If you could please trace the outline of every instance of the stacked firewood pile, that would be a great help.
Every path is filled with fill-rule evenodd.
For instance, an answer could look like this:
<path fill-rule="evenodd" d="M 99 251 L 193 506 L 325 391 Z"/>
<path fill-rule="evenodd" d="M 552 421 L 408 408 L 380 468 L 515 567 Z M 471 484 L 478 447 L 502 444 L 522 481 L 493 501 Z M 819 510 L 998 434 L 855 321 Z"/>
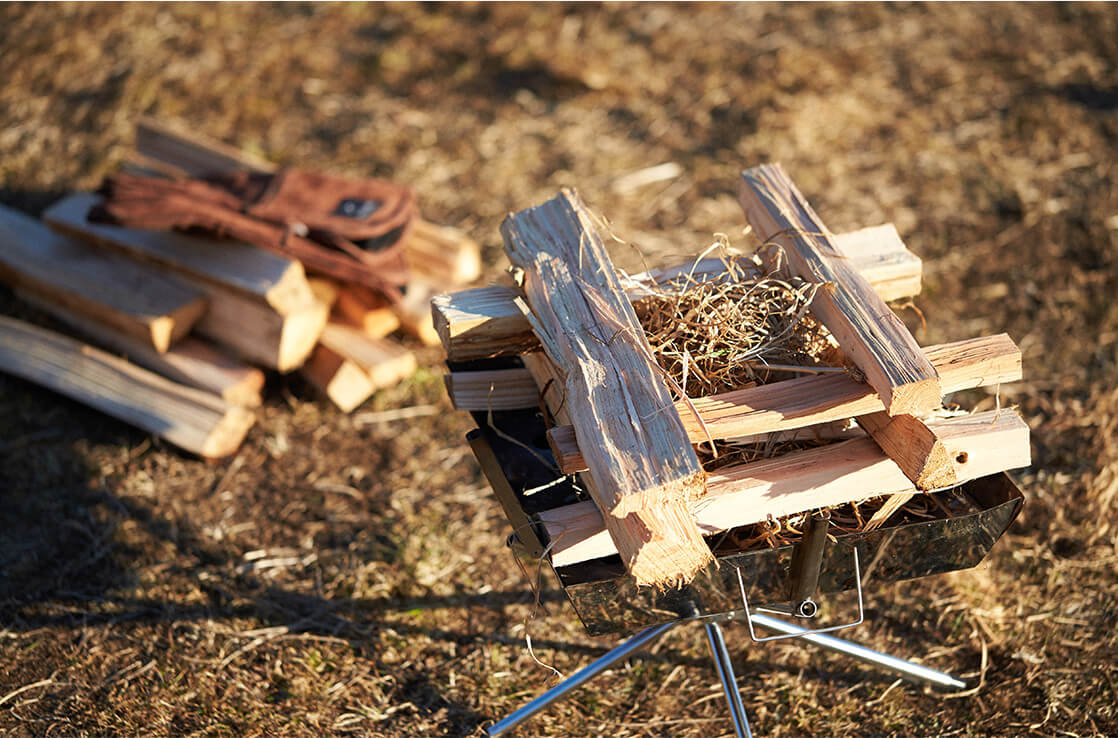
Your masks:
<path fill-rule="evenodd" d="M 266 371 L 299 371 L 345 413 L 355 408 L 376 391 L 410 376 L 416 368 L 416 355 L 392 334 L 403 333 L 428 345 L 437 344 L 428 306 L 431 295 L 469 283 L 480 274 L 479 247 L 457 230 L 416 219 L 404 244 L 411 275 L 403 301 L 391 302 L 366 287 L 309 276 L 300 261 L 254 246 L 168 231 L 141 230 L 88 222 L 87 215 L 100 197 L 77 192 L 46 208 L 41 221 L 7 208 L 0 208 L 0 278 L 25 299 L 72 329 L 68 336 L 0 316 L 0 368 L 65 394 L 155 434 L 184 449 L 211 459 L 234 453 L 254 420 L 252 408 L 260 404 Z M 140 122 L 133 167 L 172 176 L 210 174 L 242 169 L 270 173 L 275 167 L 217 143 L 185 134 L 153 121 Z"/>
<path fill-rule="evenodd" d="M 501 228 L 520 288 L 486 287 L 436 297 L 435 322 L 452 367 L 473 367 L 488 357 L 519 356 L 523 367 L 452 371 L 446 382 L 457 408 L 474 411 L 542 407 L 549 422 L 547 438 L 555 465 L 563 474 L 575 474 L 588 499 L 541 512 L 536 519 L 553 566 L 562 567 L 617 554 L 639 585 L 666 586 L 689 581 L 715 560 L 711 549 L 731 538 L 741 545 L 774 545 L 776 531 L 796 530 L 795 517 L 820 508 L 849 512 L 850 526 L 870 531 L 904 510 L 918 516 L 943 503 L 938 496 L 966 481 L 1029 465 L 1029 429 L 1012 408 L 976 413 L 944 410 L 945 395 L 978 387 L 993 387 L 1021 379 L 1021 352 L 1006 334 L 920 348 L 886 301 L 911 297 L 920 290 L 921 261 L 905 247 L 892 224 L 836 235 L 828 230 L 778 164 L 744 171 L 740 197 L 749 225 L 763 246 L 753 258 L 705 254 L 677 267 L 627 278 L 609 262 L 604 225 L 572 191 L 508 217 Z"/>

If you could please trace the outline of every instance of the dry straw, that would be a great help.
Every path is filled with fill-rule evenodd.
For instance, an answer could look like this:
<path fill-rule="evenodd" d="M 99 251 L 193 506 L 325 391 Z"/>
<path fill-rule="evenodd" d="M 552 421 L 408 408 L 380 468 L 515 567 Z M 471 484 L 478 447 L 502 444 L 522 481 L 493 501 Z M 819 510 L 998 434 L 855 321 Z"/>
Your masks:
<path fill-rule="evenodd" d="M 717 250 L 724 269 L 714 272 L 695 269 L 657 284 L 641 306 L 642 324 L 658 363 L 689 397 L 700 397 L 785 378 L 789 373 L 843 371 L 834 365 L 837 355 L 825 329 L 808 313 L 811 302 L 820 285 L 797 278 L 782 278 L 775 269 L 766 269 L 759 258 L 734 256 L 724 235 L 708 251 Z"/>
<path fill-rule="evenodd" d="M 786 379 L 796 374 L 852 371 L 842 365 L 842 354 L 826 329 L 809 314 L 811 303 L 822 284 L 784 275 L 781 247 L 769 244 L 768 258 L 734 255 L 725 236 L 718 235 L 711 247 L 697 258 L 691 270 L 657 282 L 640 306 L 641 321 L 655 358 L 668 377 L 691 399 Z M 766 439 L 754 439 L 746 443 L 722 441 L 696 447 L 705 470 L 709 470 L 773 457 L 828 442 L 824 440 L 799 437 L 787 439 L 776 433 Z M 744 527 L 725 534 L 721 547 L 740 551 L 788 544 L 800 539 L 803 514 Z M 864 530 L 868 519 L 886 502 L 883 497 L 831 508 L 833 529 L 846 533 Z M 923 495 L 904 507 L 903 517 L 919 519 L 939 514 Z M 713 251 L 718 254 L 715 269 L 705 260 Z"/>

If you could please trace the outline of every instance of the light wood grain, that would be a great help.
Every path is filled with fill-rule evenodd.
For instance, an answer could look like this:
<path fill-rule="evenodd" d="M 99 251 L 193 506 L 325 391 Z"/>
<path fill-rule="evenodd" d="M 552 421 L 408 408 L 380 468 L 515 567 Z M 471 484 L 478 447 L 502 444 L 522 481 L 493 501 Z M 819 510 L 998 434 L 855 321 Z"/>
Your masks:
<path fill-rule="evenodd" d="M 872 388 L 846 375 L 829 374 L 805 377 L 694 399 L 691 403 L 700 415 L 697 419 L 686 404 L 676 403 L 677 410 L 693 443 L 705 442 L 709 436 L 719 439 L 789 430 L 884 411 L 884 404 Z M 946 393 L 1016 381 L 1022 377 L 1020 350 L 1006 334 L 998 334 L 925 348 L 923 352 L 938 373 L 942 390 Z M 560 469 L 568 474 L 585 468 L 571 426 L 555 426 L 547 434 Z"/>
<path fill-rule="evenodd" d="M 417 365 L 415 354 L 392 340 L 371 338 L 354 326 L 331 320 L 324 328 L 318 345 L 301 372 L 310 382 L 340 409 L 347 414 L 357 408 L 377 390 L 392 386 L 415 373 Z"/>
<path fill-rule="evenodd" d="M 211 306 L 195 328 L 196 332 L 231 350 L 237 355 L 253 363 L 282 372 L 292 371 L 302 366 L 317 343 L 329 316 L 329 306 L 314 299 L 300 311 L 281 315 L 264 303 L 237 293 L 199 282 L 198 286 L 208 291 Z"/>
<path fill-rule="evenodd" d="M 445 292 L 447 286 L 413 274 L 409 280 L 403 298 L 391 307 L 400 324 L 400 330 L 419 340 L 423 345 L 434 346 L 439 345 L 440 337 L 435 327 L 431 310 L 432 300 L 435 295 Z"/>
<path fill-rule="evenodd" d="M 762 521 L 770 515 L 775 518 L 883 495 L 916 493 L 913 484 L 900 469 L 869 437 L 838 443 L 749 464 L 721 469 L 710 475 L 706 497 L 690 505 L 690 513 L 706 535 Z M 1021 417 L 1011 410 L 1000 410 L 930 423 L 941 438 L 950 438 L 950 446 L 956 456 L 966 452 L 966 461 L 958 464 L 957 477 L 960 482 L 1030 465 L 1029 431 Z M 553 566 L 560 567 L 618 553 L 603 524 L 602 516 L 593 504 L 582 502 L 539 513 L 550 540 Z"/>
<path fill-rule="evenodd" d="M 246 409 L 228 405 L 212 394 L 178 384 L 117 357 L 56 333 L 0 315 L 0 370 L 20 377 L 60 393 L 127 423 L 160 436 L 176 446 L 208 458 L 224 457 L 237 450 L 255 417 Z"/>
<path fill-rule="evenodd" d="M 394 385 L 413 374 L 418 366 L 414 353 L 396 342 L 386 339 L 372 339 L 354 327 L 335 322 L 329 322 L 323 331 L 320 340 L 321 345 L 353 362 L 364 371 L 369 377 L 374 389 L 380 389 Z"/>
<path fill-rule="evenodd" d="M 150 260 L 173 272 L 178 279 L 203 292 L 208 300 L 208 308 L 195 327 L 195 332 L 227 348 L 246 361 L 284 372 L 298 368 L 309 356 L 327 320 L 329 308 L 315 297 L 300 265 L 289 260 L 274 260 L 269 252 L 233 244 L 223 244 L 221 252 L 208 251 L 191 237 L 168 232 L 144 231 L 92 224 L 85 221 L 85 213 L 93 196 L 70 196 L 48 209 L 44 216 L 52 226 L 76 236 L 138 258 L 144 258 L 143 253 L 160 255 Z M 146 244 L 145 248 L 132 247 L 139 243 Z M 254 264 L 256 256 L 264 261 Z"/>
<path fill-rule="evenodd" d="M 951 486 L 956 481 L 955 470 L 944 443 L 924 421 L 912 415 L 890 416 L 884 412 L 875 412 L 858 417 L 858 422 L 873 438 L 878 444 L 898 465 L 920 491 Z"/>
<path fill-rule="evenodd" d="M 299 262 L 247 244 L 195 236 L 177 232 L 125 228 L 87 222 L 88 211 L 102 199 L 92 193 L 74 193 L 53 204 L 44 211 L 43 220 L 55 229 L 124 253 L 132 258 L 157 264 L 163 269 L 261 300 L 282 315 L 302 310 L 313 297 L 305 272 Z"/>
<path fill-rule="evenodd" d="M 845 258 L 848 265 L 869 282 L 874 292 L 883 300 L 888 301 L 914 297 L 920 293 L 922 284 L 922 260 L 907 248 L 893 224 L 889 223 L 834 235 L 831 240 L 839 255 Z"/>
<path fill-rule="evenodd" d="M 533 350 L 539 350 L 539 342 L 529 322 L 517 306 L 518 289 L 501 286 L 490 286 L 435 295 L 431 299 L 433 325 L 450 361 L 466 361 L 494 356 L 518 355 Z"/>
<path fill-rule="evenodd" d="M 163 352 L 186 334 L 205 312 L 207 305 L 205 294 L 187 284 L 152 269 L 104 252 L 76 239 L 54 232 L 36 219 L 8 208 L 0 207 L 0 279 L 14 287 L 148 344 L 156 351 Z"/>
<path fill-rule="evenodd" d="M 606 524 L 628 570 L 640 585 L 665 585 L 688 580 L 714 559 L 686 511 L 687 503 L 703 494 L 705 476 L 678 417 L 640 325 L 605 250 L 599 222 L 573 191 L 565 190 L 546 203 L 509 216 L 500 227 L 511 263 L 524 271 L 524 292 L 531 310 L 528 317 L 547 354 L 564 370 L 566 395 L 575 431 L 582 439 L 589 472 L 583 479 L 593 499 L 606 516 Z"/>
<path fill-rule="evenodd" d="M 340 285 L 333 280 L 327 278 L 316 276 L 308 279 L 308 283 L 315 300 L 320 303 L 324 304 L 328 309 L 332 308 L 338 300 L 342 289 Z"/>
<path fill-rule="evenodd" d="M 530 408 L 539 406 L 539 393 L 532 375 L 526 368 L 454 372 L 443 376 L 447 391 L 456 409 L 468 411 L 509 410 Z"/>
<path fill-rule="evenodd" d="M 514 303 L 520 292 L 513 288 L 492 286 L 459 291 L 437 296 L 432 305 L 436 330 L 451 361 L 462 361 L 493 356 L 517 355 L 539 347 L 529 324 Z M 892 223 L 835 236 L 835 244 L 850 265 L 864 276 L 883 299 L 910 297 L 919 293 L 922 269 L 921 260 L 905 247 Z M 623 283 L 639 315 L 642 308 L 640 301 L 649 294 L 648 284 L 668 281 L 679 274 L 712 275 L 723 272 L 726 265 L 718 258 L 707 258 L 632 276 Z"/>
<path fill-rule="evenodd" d="M 178 341 L 165 352 L 159 352 L 148 344 L 84 316 L 28 293 L 17 290 L 19 297 L 74 328 L 83 336 L 102 347 L 120 354 L 125 358 L 176 382 L 213 393 L 230 405 L 254 408 L 261 404 L 265 376 L 261 370 L 237 360 L 215 346 L 199 338 L 188 336 Z"/>
<path fill-rule="evenodd" d="M 743 171 L 740 200 L 752 229 L 762 241 L 781 246 L 792 269 L 802 278 L 828 285 L 817 292 L 812 304 L 812 312 L 830 331 L 848 357 L 864 372 L 867 379 L 881 397 L 888 415 L 916 414 L 939 406 L 942 394 L 938 376 L 909 332 L 862 276 L 853 269 L 835 246 L 832 235 L 778 163 Z"/>
<path fill-rule="evenodd" d="M 464 285 L 479 278 L 482 270 L 480 246 L 459 229 L 439 225 L 417 218 L 412 230 L 404 244 L 410 268 L 422 275 L 435 280 L 454 285 Z"/>
<path fill-rule="evenodd" d="M 348 285 L 339 292 L 334 308 L 336 315 L 346 322 L 361 329 L 369 338 L 385 338 L 400 327 L 400 321 L 385 298 L 374 295 L 370 289 L 360 285 Z"/>
<path fill-rule="evenodd" d="M 319 345 L 314 350 L 310 358 L 300 370 L 301 374 L 336 406 L 343 412 L 350 413 L 358 407 L 376 391 L 369 374 L 357 364 L 325 346 Z"/>

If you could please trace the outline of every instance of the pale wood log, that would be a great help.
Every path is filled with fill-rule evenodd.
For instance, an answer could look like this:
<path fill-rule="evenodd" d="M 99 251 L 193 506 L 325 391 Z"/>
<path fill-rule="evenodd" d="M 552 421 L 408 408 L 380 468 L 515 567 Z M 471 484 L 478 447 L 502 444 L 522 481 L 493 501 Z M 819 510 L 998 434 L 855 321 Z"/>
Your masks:
<path fill-rule="evenodd" d="M 243 408 L 228 405 L 212 394 L 178 384 L 117 357 L 56 333 L 0 315 L 0 369 L 69 397 L 134 426 L 155 434 L 186 450 L 208 458 L 219 458 L 234 453 L 254 421 L 253 413 Z"/>
<path fill-rule="evenodd" d="M 442 226 L 417 218 L 404 245 L 410 268 L 420 274 L 436 280 L 456 285 L 466 284 L 479 278 L 482 270 L 480 246 L 459 229 L 447 226 Z"/>
<path fill-rule="evenodd" d="M 888 416 L 884 411 L 858 416 L 858 422 L 873 438 L 878 444 L 898 465 L 920 490 L 937 489 L 955 484 L 955 468 L 943 442 L 929 426 L 919 418 L 909 415 Z"/>
<path fill-rule="evenodd" d="M 762 241 L 780 245 L 793 270 L 804 279 L 828 284 L 818 291 L 812 304 L 812 312 L 830 331 L 846 354 L 864 373 L 868 382 L 880 394 L 889 415 L 920 413 L 940 405 L 942 392 L 936 372 L 904 325 L 873 290 L 869 283 L 849 265 L 834 245 L 831 234 L 778 163 L 743 171 L 740 200 L 752 228 Z"/>
<path fill-rule="evenodd" d="M 509 356 L 539 349 L 539 341 L 533 332 L 530 323 L 517 306 L 518 289 L 501 286 L 488 286 L 432 296 L 431 303 L 433 325 L 450 361 L 466 361 L 493 356 Z"/>
<path fill-rule="evenodd" d="M 846 419 L 811 425 L 801 428 L 727 438 L 726 441 L 742 445 L 754 445 L 768 443 L 780 443 L 794 441 L 831 441 L 846 440 L 863 437 L 867 435 L 852 419 Z"/>
<path fill-rule="evenodd" d="M 106 253 L 68 236 L 56 233 L 34 218 L 5 207 L 0 207 L 0 279 L 27 293 L 101 323 L 147 344 L 159 352 L 167 351 L 171 344 L 183 337 L 205 312 L 208 303 L 204 293 L 178 280 L 114 255 Z"/>
<path fill-rule="evenodd" d="M 438 284 L 419 276 L 414 275 L 409 279 L 403 299 L 391 305 L 391 309 L 400 322 L 400 330 L 412 336 L 425 345 L 432 346 L 439 345 L 441 338 L 434 325 L 431 306 L 433 298 L 447 289 L 446 284 Z"/>
<path fill-rule="evenodd" d="M 315 300 L 327 306 L 328 309 L 333 307 L 339 299 L 341 288 L 337 283 L 332 280 L 322 277 L 312 277 L 307 280 Z"/>
<path fill-rule="evenodd" d="M 375 295 L 372 291 L 362 285 L 349 285 L 340 290 L 335 307 L 335 314 L 344 321 L 359 328 L 370 338 L 385 338 L 400 327 L 400 321 L 384 297 Z"/>
<path fill-rule="evenodd" d="M 329 321 L 326 326 L 310 359 L 302 369 L 302 374 L 343 412 L 349 413 L 360 405 L 377 390 L 392 386 L 415 373 L 417 365 L 415 354 L 391 340 L 371 338 L 356 327 L 336 321 Z"/>
<path fill-rule="evenodd" d="M 279 169 L 275 164 L 199 134 L 185 132 L 175 126 L 149 118 L 142 118 L 136 126 L 136 148 L 140 155 L 162 165 L 165 171 L 193 177 L 242 169 L 263 173 L 273 173 Z M 457 228 L 436 225 L 417 217 L 404 246 L 410 267 L 416 274 L 455 285 L 464 284 L 479 278 L 481 270 L 480 247 Z"/>
<path fill-rule="evenodd" d="M 173 231 L 134 229 L 87 222 L 86 217 L 91 208 L 102 200 L 99 196 L 89 193 L 74 193 L 46 208 L 42 217 L 52 228 L 124 253 L 133 258 L 157 264 L 173 273 L 260 300 L 282 315 L 303 310 L 314 298 L 303 268 L 299 262 L 251 245 L 190 235 Z"/>
<path fill-rule="evenodd" d="M 416 372 L 417 361 L 414 353 L 396 342 L 386 339 L 372 339 L 354 327 L 331 321 L 325 328 L 320 339 L 320 345 L 353 362 L 367 374 L 375 390 L 393 386 Z"/>
<path fill-rule="evenodd" d="M 47 210 L 44 216 L 51 226 L 93 242 L 114 247 L 133 256 L 142 252 L 125 245 L 143 242 L 161 257 L 151 259 L 175 273 L 176 278 L 203 292 L 208 300 L 208 308 L 195 326 L 195 332 L 229 349 L 247 361 L 284 372 L 298 368 L 309 357 L 327 320 L 329 307 L 316 298 L 299 263 L 284 259 L 275 262 L 269 252 L 236 244 L 224 244 L 222 253 L 243 255 L 227 258 L 198 246 L 209 242 L 170 232 L 144 231 L 92 224 L 84 220 L 92 195 L 68 197 Z M 252 264 L 254 255 L 262 258 L 260 264 Z"/>
<path fill-rule="evenodd" d="M 212 340 L 250 362 L 282 372 L 289 372 L 302 366 L 314 348 L 326 324 L 330 311 L 326 304 L 313 299 L 302 310 L 282 315 L 260 301 L 201 282 L 197 282 L 209 295 L 210 307 L 195 328 L 195 332 Z"/>
<path fill-rule="evenodd" d="M 871 387 L 842 373 L 798 378 L 691 400 L 691 406 L 678 402 L 676 407 L 692 443 L 703 443 L 710 437 L 719 439 L 789 430 L 884 411 L 884 403 Z M 938 372 L 943 393 L 1016 381 L 1022 377 L 1020 350 L 1006 334 L 989 336 L 929 347 L 921 350 Z M 566 474 L 586 468 L 571 426 L 557 426 L 548 431 L 548 439 L 560 469 Z M 698 412 L 698 418 L 689 410 L 692 405 Z"/>
<path fill-rule="evenodd" d="M 444 376 L 444 382 L 455 409 L 469 411 L 508 410 L 538 407 L 540 396 L 532 375 L 526 368 L 454 372 Z"/>
<path fill-rule="evenodd" d="M 523 270 L 523 287 L 531 312 L 528 317 L 547 352 L 566 373 L 566 394 L 576 433 L 583 438 L 589 473 L 582 477 L 592 498 L 606 516 L 606 524 L 627 568 L 639 585 L 664 585 L 689 580 L 714 559 L 686 510 L 688 502 L 704 494 L 705 476 L 680 421 L 646 339 L 603 245 L 600 223 L 573 191 L 565 190 L 550 201 L 509 216 L 500 227 L 511 263 Z"/>
<path fill-rule="evenodd" d="M 691 514 L 705 534 L 790 515 L 889 494 L 915 494 L 914 486 L 897 465 L 868 437 L 797 452 L 772 459 L 721 469 L 709 476 L 707 496 L 689 505 Z M 1030 464 L 1029 430 L 1018 414 L 1010 409 L 929 422 L 941 438 L 951 438 L 949 445 L 956 455 L 967 453 L 966 461 L 958 464 L 957 477 L 959 483 Z M 582 502 L 538 514 L 551 540 L 552 564 L 559 567 L 618 553 L 605 529 L 601 514 L 592 503 Z"/>
<path fill-rule="evenodd" d="M 1010 443 L 1014 440 L 1009 428 L 1002 423 L 1004 413 L 1015 413 L 1011 410 L 1001 411 L 996 410 L 952 419 L 951 423 L 939 422 L 929 422 L 928 428 L 942 446 L 951 468 L 949 484 L 956 484 L 969 478 L 975 478 L 999 472 L 996 454 L 991 453 L 999 442 Z M 914 496 L 915 492 L 903 492 L 891 496 L 877 513 L 867 523 L 867 530 L 873 530 L 882 525 Z"/>
<path fill-rule="evenodd" d="M 376 391 L 369 375 L 358 365 L 325 346 L 320 345 L 315 348 L 310 358 L 299 371 L 303 376 L 343 412 L 349 413 L 358 407 Z"/>
<path fill-rule="evenodd" d="M 517 290 L 509 287 L 491 286 L 436 296 L 432 305 L 436 330 L 451 361 L 462 361 L 493 356 L 517 355 L 538 348 L 538 342 L 528 322 L 516 306 Z M 835 244 L 850 266 L 862 274 L 883 299 L 910 297 L 919 293 L 922 269 L 922 261 L 905 247 L 892 223 L 835 236 Z M 682 274 L 708 277 L 724 272 L 725 266 L 720 258 L 707 258 L 632 276 L 623 283 L 639 315 L 642 308 L 641 300 L 649 295 L 648 284 L 669 280 Z"/>
<path fill-rule="evenodd" d="M 178 341 L 162 354 L 146 343 L 29 293 L 17 290 L 20 298 L 69 325 L 86 337 L 105 348 L 123 355 L 127 359 L 176 382 L 213 393 L 230 405 L 255 408 L 261 404 L 265 377 L 261 370 L 237 360 L 213 345 L 199 338 L 188 336 Z"/>
<path fill-rule="evenodd" d="M 856 231 L 837 234 L 832 237 L 832 243 L 839 254 L 846 259 L 848 265 L 869 282 L 874 292 L 885 301 L 914 297 L 920 293 L 922 280 L 922 260 L 905 246 L 895 226 L 891 223 L 864 228 Z"/>

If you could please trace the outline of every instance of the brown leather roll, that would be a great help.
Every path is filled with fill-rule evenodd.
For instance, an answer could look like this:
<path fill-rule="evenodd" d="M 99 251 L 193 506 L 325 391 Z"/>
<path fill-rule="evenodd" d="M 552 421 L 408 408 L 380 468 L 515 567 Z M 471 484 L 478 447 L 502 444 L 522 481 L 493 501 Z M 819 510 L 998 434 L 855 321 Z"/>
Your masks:
<path fill-rule="evenodd" d="M 124 174 L 107 177 L 99 191 L 106 199 L 88 215 L 90 220 L 146 229 L 181 229 L 250 243 L 301 261 L 308 270 L 344 282 L 361 283 L 397 300 L 409 274 L 402 246 L 415 216 L 414 196 L 409 188 L 382 179 L 352 179 L 288 168 L 273 175 L 241 172 L 196 179 L 175 180 Z"/>

